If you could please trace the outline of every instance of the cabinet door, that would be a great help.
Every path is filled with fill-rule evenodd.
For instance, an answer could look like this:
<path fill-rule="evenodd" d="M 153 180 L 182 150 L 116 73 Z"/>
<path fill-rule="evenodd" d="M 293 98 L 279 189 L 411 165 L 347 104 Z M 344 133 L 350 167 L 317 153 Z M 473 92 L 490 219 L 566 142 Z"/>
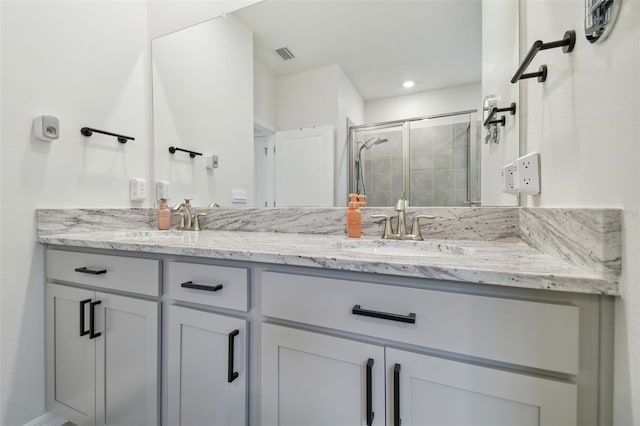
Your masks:
<path fill-rule="evenodd" d="M 88 331 L 89 325 L 88 319 L 89 301 L 93 300 L 94 292 L 70 287 L 46 283 L 46 327 L 47 349 L 47 399 L 48 409 L 68 419 L 77 425 L 93 425 L 95 421 L 95 340 L 90 340 Z"/>
<path fill-rule="evenodd" d="M 168 363 L 169 367 L 168 388 L 168 424 L 174 426 L 238 426 L 246 424 L 247 401 L 247 359 L 246 355 L 247 331 L 246 321 L 238 319 L 170 305 L 169 310 Z"/>
<path fill-rule="evenodd" d="M 261 426 L 340 425 L 385 425 L 384 379 L 384 347 L 270 324 L 262 324 L 261 381 Z"/>
<path fill-rule="evenodd" d="M 94 306 L 96 314 L 96 331 L 101 334 L 95 338 L 96 346 L 96 425 L 106 425 L 149 426 L 158 424 L 159 414 L 159 303 L 157 302 L 97 292 L 95 299 L 101 303 Z"/>
<path fill-rule="evenodd" d="M 389 404 L 388 425 L 396 426 L 410 426 L 414 425 L 427 426 L 431 425 L 446 426 L 528 426 L 532 425 L 565 426 L 576 425 L 577 401 L 576 385 L 473 365 L 387 348 L 387 369 Z"/>

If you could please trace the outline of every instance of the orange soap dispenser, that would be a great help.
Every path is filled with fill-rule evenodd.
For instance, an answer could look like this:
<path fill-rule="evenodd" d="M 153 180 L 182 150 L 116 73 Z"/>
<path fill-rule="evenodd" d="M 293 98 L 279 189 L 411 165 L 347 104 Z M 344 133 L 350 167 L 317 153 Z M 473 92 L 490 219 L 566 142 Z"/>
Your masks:
<path fill-rule="evenodd" d="M 348 203 L 347 218 L 347 234 L 349 238 L 361 238 L 361 212 L 359 208 L 359 203 L 357 200 L 357 194 L 350 194 L 349 196 L 351 201 Z"/>

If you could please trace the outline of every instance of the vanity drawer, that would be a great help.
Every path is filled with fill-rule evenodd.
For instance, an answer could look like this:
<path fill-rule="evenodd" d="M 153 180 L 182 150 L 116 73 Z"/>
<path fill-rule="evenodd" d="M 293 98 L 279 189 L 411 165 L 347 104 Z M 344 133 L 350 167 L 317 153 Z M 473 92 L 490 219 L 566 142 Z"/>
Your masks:
<path fill-rule="evenodd" d="M 109 290 L 117 290 L 153 296 L 160 296 L 160 269 L 158 260 L 134 258 L 119 256 L 55 250 L 47 250 L 46 261 L 47 279 L 52 280 L 57 280 L 87 285 Z"/>
<path fill-rule="evenodd" d="M 578 374 L 578 359 L 579 313 L 576 306 L 532 302 L 362 282 L 270 272 L 263 272 L 261 276 L 262 313 L 267 316 L 341 330 L 461 354 L 531 367 L 573 374 Z M 361 315 L 369 312 L 398 315 L 393 320 Z M 356 305 L 366 312 L 354 314 Z"/>
<path fill-rule="evenodd" d="M 172 261 L 167 263 L 166 284 L 169 296 L 174 299 L 184 301 L 243 311 L 248 311 L 248 270 L 243 268 L 198 264 L 184 262 Z"/>

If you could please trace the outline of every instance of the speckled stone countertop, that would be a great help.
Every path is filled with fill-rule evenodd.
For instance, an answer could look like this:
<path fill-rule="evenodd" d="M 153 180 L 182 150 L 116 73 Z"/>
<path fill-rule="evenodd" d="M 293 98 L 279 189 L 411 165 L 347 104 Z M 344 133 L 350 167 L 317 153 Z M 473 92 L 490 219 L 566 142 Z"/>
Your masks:
<path fill-rule="evenodd" d="M 197 232 L 155 231 L 148 228 L 146 230 L 112 229 L 105 231 L 94 231 L 51 233 L 40 233 L 38 242 L 53 245 L 189 256 L 350 271 L 444 280 L 534 289 L 542 289 L 595 294 L 618 295 L 617 279 L 574 264 L 531 247 L 517 237 L 490 241 L 472 240 L 429 240 L 423 243 L 429 254 L 417 256 L 395 256 L 364 253 L 340 245 L 350 244 L 345 236 L 333 235 L 209 230 Z M 366 237 L 360 240 L 366 245 L 376 245 L 380 238 Z"/>

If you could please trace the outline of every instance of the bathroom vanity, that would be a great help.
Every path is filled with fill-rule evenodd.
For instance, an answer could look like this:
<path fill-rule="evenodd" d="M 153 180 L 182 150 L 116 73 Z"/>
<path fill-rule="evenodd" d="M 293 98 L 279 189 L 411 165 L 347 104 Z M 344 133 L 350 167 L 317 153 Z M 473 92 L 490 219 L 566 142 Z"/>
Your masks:
<path fill-rule="evenodd" d="M 47 407 L 77 424 L 256 425 L 319 425 L 438 425 L 445 424 L 538 425 L 605 425 L 611 423 L 613 307 L 616 285 L 606 274 L 599 274 L 536 250 L 519 240 L 491 241 L 427 241 L 427 253 L 378 254 L 365 248 L 379 245 L 379 239 L 365 238 L 362 243 L 346 243 L 343 236 L 230 231 L 160 232 L 147 229 L 143 231 L 120 230 L 40 234 L 39 240 L 46 245 L 47 349 Z"/>

